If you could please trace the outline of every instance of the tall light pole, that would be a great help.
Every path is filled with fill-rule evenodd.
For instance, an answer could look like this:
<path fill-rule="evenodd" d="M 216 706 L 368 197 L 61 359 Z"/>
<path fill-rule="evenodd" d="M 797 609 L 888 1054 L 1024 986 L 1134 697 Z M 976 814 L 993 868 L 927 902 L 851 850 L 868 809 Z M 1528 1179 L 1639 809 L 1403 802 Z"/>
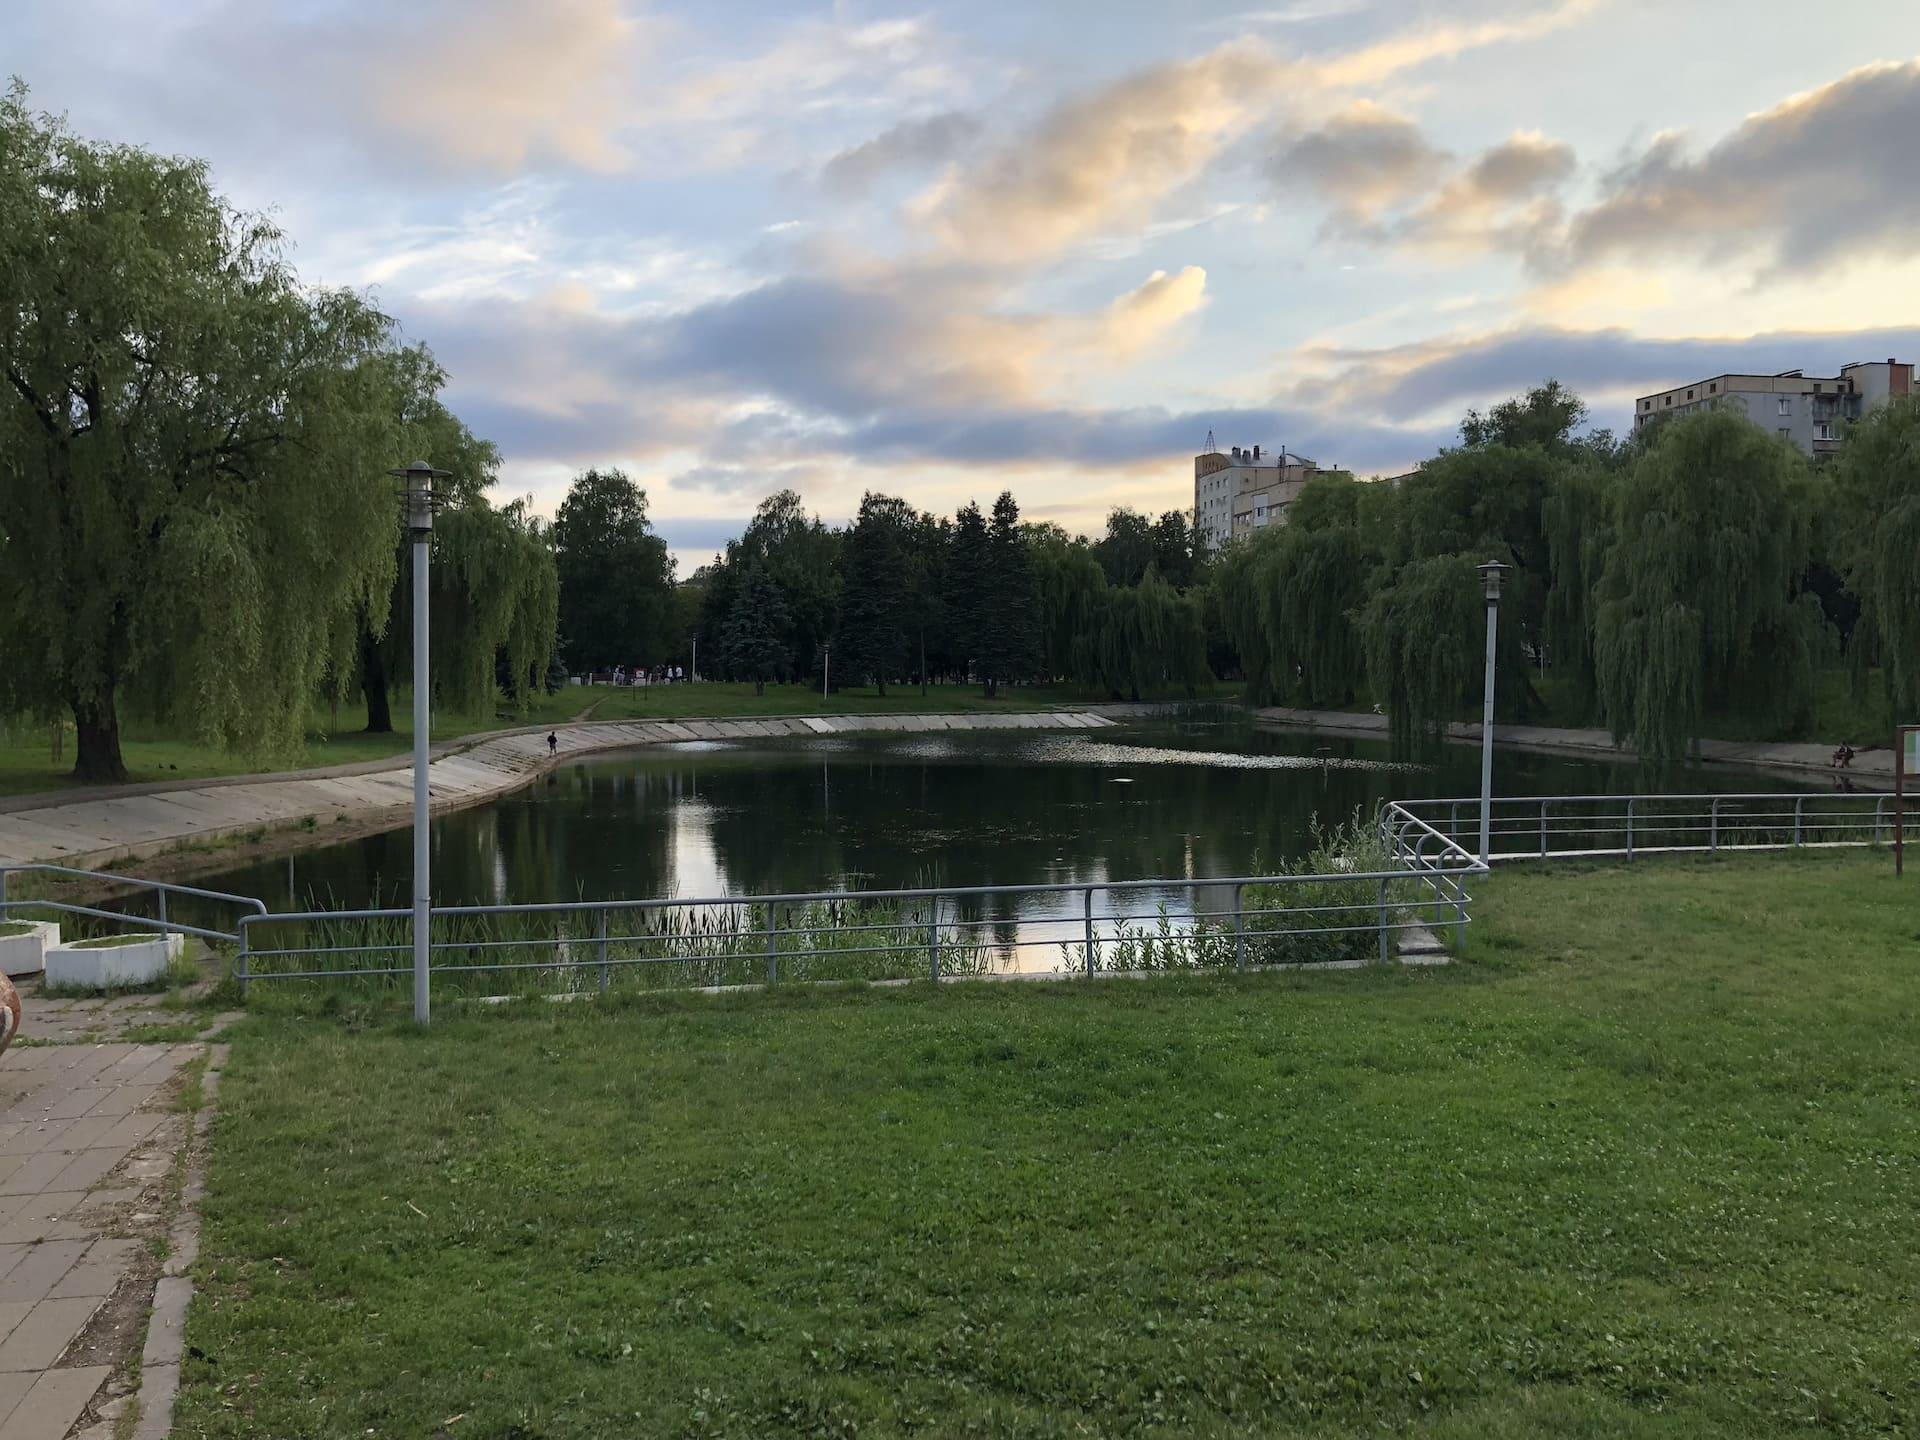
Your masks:
<path fill-rule="evenodd" d="M 698 645 L 697 636 L 691 639 L 692 652 L 689 681 L 698 681 L 697 649 Z"/>
<path fill-rule="evenodd" d="M 1496 642 L 1498 622 L 1498 605 L 1504 574 L 1510 567 L 1499 561 L 1489 561 L 1477 567 L 1483 577 L 1486 608 L 1486 643 L 1482 734 L 1481 803 L 1479 834 L 1479 862 L 1483 867 L 1489 864 L 1496 662 Z"/>
<path fill-rule="evenodd" d="M 822 690 L 823 704 L 827 702 L 829 695 L 830 657 L 830 645 L 823 645 L 823 685 Z"/>
<path fill-rule="evenodd" d="M 430 798 L 428 774 L 430 715 L 429 642 L 429 564 L 434 512 L 441 498 L 434 491 L 434 481 L 448 478 L 450 472 L 435 469 L 419 459 L 403 469 L 388 472 L 405 483 L 407 525 L 412 546 L 413 612 L 413 729 L 414 833 L 413 904 L 414 1019 L 424 1026 L 430 1019 L 429 969 L 431 892 L 430 879 Z"/>

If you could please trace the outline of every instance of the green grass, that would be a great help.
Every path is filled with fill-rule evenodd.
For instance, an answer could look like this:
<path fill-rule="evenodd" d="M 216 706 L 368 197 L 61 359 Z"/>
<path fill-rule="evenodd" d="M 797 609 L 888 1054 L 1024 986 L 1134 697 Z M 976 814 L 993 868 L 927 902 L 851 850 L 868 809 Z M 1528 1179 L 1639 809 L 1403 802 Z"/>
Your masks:
<path fill-rule="evenodd" d="M 18 921 L 0 921 L 0 938 L 11 938 L 30 933 L 35 927 L 34 922 Z"/>
<path fill-rule="evenodd" d="M 1444 970 L 846 991 L 454 1011 L 424 1035 L 399 1024 L 253 1018 L 238 1029 L 222 1092 L 178 1432 L 197 1436 L 1208 1435 L 1660 1436 L 1911 1433 L 1920 1423 L 1920 1246 L 1915 880 L 1895 884 L 1886 856 L 1829 854 L 1504 873 L 1487 882 L 1471 962 Z"/>
<path fill-rule="evenodd" d="M 365 708 L 357 703 L 341 706 L 336 717 L 324 706 L 316 707 L 302 753 L 290 755 L 247 756 L 150 725 L 129 721 L 122 725 L 122 746 L 130 783 L 202 779 L 361 763 L 402 756 L 412 745 L 410 702 L 404 692 L 395 695 L 392 708 L 395 730 L 388 734 L 367 734 Z M 50 727 L 16 723 L 0 727 L 0 796 L 80 787 L 71 774 L 75 744 L 69 723 L 60 761 L 53 760 Z M 487 731 L 565 722 L 574 718 L 603 693 L 581 687 L 537 698 L 525 714 L 503 712 L 474 716 L 448 712 L 435 717 L 430 738 L 437 743 Z"/>

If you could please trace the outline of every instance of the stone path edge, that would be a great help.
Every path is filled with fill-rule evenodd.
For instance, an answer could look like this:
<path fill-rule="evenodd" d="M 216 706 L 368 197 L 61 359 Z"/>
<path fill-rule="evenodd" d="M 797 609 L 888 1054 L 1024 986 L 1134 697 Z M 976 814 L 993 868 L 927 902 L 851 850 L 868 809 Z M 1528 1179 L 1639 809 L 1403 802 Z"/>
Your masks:
<path fill-rule="evenodd" d="M 41 806 L 0 813 L 0 864 L 56 863 L 85 869 L 124 863 L 257 832 L 280 835 L 308 826 L 317 845 L 329 839 L 322 821 L 404 824 L 410 815 L 412 766 L 404 764 L 352 775 L 327 772 L 179 785 L 135 795 L 77 795 L 61 792 Z M 552 727 L 559 741 L 556 754 L 548 754 L 545 729 L 492 734 L 429 762 L 433 810 L 438 813 L 485 803 L 533 782 L 562 764 L 591 754 L 689 740 L 957 730 L 1082 730 L 1108 727 L 1123 715 L 1153 713 L 1159 706 L 1089 706 L 1072 709 L 981 714 L 911 713 L 814 717 L 592 721 Z"/>
<path fill-rule="evenodd" d="M 1799 775 L 1840 776 L 1830 763 L 1833 747 L 1818 742 L 1740 742 L 1705 740 L 1699 745 L 1702 763 Z M 1634 748 L 1616 743 L 1607 731 L 1504 724 L 1495 726 L 1495 744 L 1501 747 L 1582 758 L 1631 761 L 1638 757 Z M 1252 712 L 1257 720 L 1299 729 L 1383 739 L 1388 735 L 1388 717 L 1368 713 L 1308 710 L 1285 707 L 1261 707 Z M 1894 761 L 1890 748 L 1858 753 L 1846 775 L 1871 781 L 1891 783 Z M 1448 726 L 1448 743 L 1478 745 L 1482 728 L 1477 723 L 1457 722 Z"/>
<path fill-rule="evenodd" d="M 143 1348 L 132 1440 L 162 1440 L 171 1432 L 180 1379 L 180 1364 L 184 1349 L 186 1316 L 194 1291 L 191 1271 L 199 1253 L 200 1207 L 204 1194 L 208 1153 L 220 1078 L 231 1052 L 226 1044 L 212 1044 L 201 1080 L 201 1098 L 186 1145 L 186 1168 L 178 1209 L 169 1233 L 169 1253 L 156 1286 Z"/>

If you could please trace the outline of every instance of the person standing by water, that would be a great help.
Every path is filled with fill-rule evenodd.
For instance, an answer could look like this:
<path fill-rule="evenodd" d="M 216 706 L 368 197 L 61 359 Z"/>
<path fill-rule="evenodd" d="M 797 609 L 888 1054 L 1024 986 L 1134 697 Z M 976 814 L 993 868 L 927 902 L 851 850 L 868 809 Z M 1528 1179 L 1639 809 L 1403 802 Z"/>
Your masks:
<path fill-rule="evenodd" d="M 557 755 L 557 732 L 550 732 L 547 738 L 550 756 Z"/>

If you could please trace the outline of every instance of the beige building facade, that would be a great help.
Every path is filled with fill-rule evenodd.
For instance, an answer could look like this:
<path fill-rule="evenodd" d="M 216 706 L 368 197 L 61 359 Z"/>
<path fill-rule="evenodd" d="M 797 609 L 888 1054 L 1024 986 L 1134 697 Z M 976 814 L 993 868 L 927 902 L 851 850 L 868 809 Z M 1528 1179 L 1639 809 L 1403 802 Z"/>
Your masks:
<path fill-rule="evenodd" d="M 1634 424 L 1636 432 L 1665 419 L 1723 405 L 1741 410 L 1752 420 L 1816 459 L 1837 452 L 1841 444 L 1841 427 L 1892 397 L 1915 394 L 1914 364 L 1889 360 L 1848 364 L 1835 376 L 1808 376 L 1799 369 L 1772 375 L 1725 374 L 1636 398 Z"/>
<path fill-rule="evenodd" d="M 1287 510 L 1310 479 L 1327 472 L 1311 460 L 1285 451 L 1263 454 L 1261 446 L 1245 447 L 1235 446 L 1225 455 L 1212 447 L 1195 457 L 1194 524 L 1208 553 L 1218 552 L 1229 540 L 1248 537 L 1269 526 L 1284 523 Z"/>

